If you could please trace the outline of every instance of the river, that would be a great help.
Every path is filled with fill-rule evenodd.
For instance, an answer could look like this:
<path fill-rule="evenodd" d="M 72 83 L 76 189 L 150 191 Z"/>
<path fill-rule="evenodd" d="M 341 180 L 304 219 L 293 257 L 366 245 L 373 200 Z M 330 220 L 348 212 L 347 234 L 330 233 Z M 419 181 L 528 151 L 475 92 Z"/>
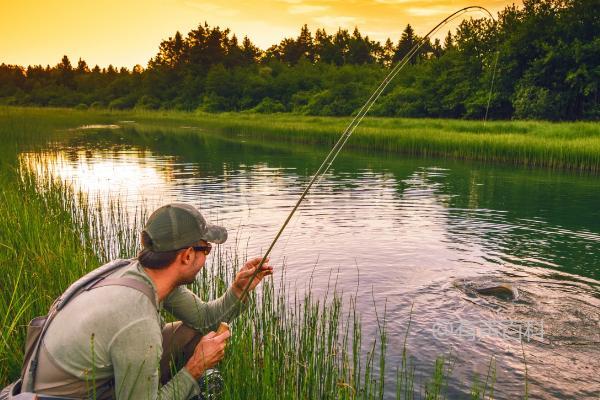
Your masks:
<path fill-rule="evenodd" d="M 495 398 L 504 399 L 522 398 L 525 391 L 525 364 L 530 399 L 600 398 L 600 178 L 584 174 L 429 158 L 411 158 L 404 155 L 343 152 L 329 171 L 312 191 L 274 249 L 271 259 L 276 268 L 286 262 L 286 283 L 303 290 L 311 275 L 314 294 L 320 297 L 333 280 L 344 293 L 357 294 L 365 339 L 377 333 L 376 314 L 381 318 L 385 306 L 388 334 L 388 381 L 393 381 L 405 338 L 416 370 L 426 378 L 437 356 L 444 354 L 454 365 L 449 384 L 450 396 L 467 395 L 475 373 L 484 381 L 492 355 L 496 361 Z M 150 210 L 170 201 L 187 202 L 199 207 L 207 217 L 228 227 L 231 240 L 223 246 L 242 245 L 250 255 L 258 255 L 266 248 L 328 150 L 291 144 L 259 143 L 240 135 L 223 136 L 193 127 L 181 127 L 175 135 L 146 127 L 141 135 L 136 124 L 124 121 L 115 129 L 85 129 L 33 152 L 21 152 L 21 159 L 41 171 L 45 169 L 76 188 L 102 199 L 117 198 L 133 212 L 143 206 Z M 472 284 L 493 284 L 506 282 L 519 291 L 515 301 L 477 295 L 465 289 Z"/>

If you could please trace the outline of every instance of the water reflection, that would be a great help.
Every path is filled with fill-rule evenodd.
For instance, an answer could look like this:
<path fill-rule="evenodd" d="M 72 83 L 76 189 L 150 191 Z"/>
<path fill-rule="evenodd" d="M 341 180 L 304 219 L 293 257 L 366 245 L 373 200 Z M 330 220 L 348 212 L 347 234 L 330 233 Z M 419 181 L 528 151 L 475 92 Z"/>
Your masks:
<path fill-rule="evenodd" d="M 312 273 L 316 295 L 324 293 L 332 273 L 339 289 L 358 294 L 358 307 L 362 314 L 365 338 L 376 334 L 374 306 L 387 303 L 391 371 L 399 362 L 410 308 L 415 307 L 407 340 L 419 371 L 428 369 L 435 357 L 451 349 L 457 361 L 451 387 L 454 394 L 468 392 L 473 370 L 486 371 L 491 355 L 498 357 L 496 398 L 512 398 L 523 394 L 524 371 L 522 353 L 528 358 L 531 397 L 561 398 L 567 393 L 584 398 L 598 392 L 599 340 L 593 333 L 600 331 L 598 283 L 600 259 L 600 183 L 592 177 L 427 159 L 410 159 L 345 153 L 307 199 L 272 254 L 274 264 L 287 260 L 287 281 L 302 287 Z M 248 142 L 208 134 L 161 132 L 129 128 L 123 131 L 90 133 L 50 147 L 44 152 L 22 153 L 20 158 L 39 174 L 49 173 L 107 202 L 115 195 L 133 210 L 143 204 L 151 210 L 169 201 L 184 201 L 199 207 L 211 218 L 227 226 L 231 233 L 253 255 L 265 250 L 327 150 Z M 518 342 L 491 337 L 472 342 L 459 337 L 433 338 L 432 325 L 439 321 L 498 319 L 513 318 L 542 318 L 548 322 L 549 343 L 527 343 L 522 351 Z M 452 282 L 479 279 L 511 280 L 529 302 L 510 304 L 469 298 Z M 387 379 L 392 383 L 395 378 L 393 371 Z"/>
<path fill-rule="evenodd" d="M 154 198 L 156 194 L 165 194 L 167 190 L 178 177 L 173 168 L 173 157 L 155 158 L 143 151 L 133 151 L 129 150 L 117 151 L 113 150 L 95 151 L 80 149 L 71 149 L 63 151 L 54 151 L 34 153 L 22 153 L 19 159 L 39 175 L 49 175 L 72 184 L 75 190 L 84 192 L 93 197 L 97 197 L 106 200 L 106 194 L 111 193 L 127 202 L 136 202 L 142 199 Z"/>

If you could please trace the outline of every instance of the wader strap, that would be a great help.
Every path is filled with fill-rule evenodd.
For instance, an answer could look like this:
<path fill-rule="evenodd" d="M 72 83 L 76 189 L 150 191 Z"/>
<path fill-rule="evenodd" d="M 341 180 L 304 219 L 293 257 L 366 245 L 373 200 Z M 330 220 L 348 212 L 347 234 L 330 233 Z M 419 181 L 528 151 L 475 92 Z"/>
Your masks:
<path fill-rule="evenodd" d="M 136 279 L 132 278 L 120 277 L 122 278 L 107 278 L 103 279 L 89 287 L 87 290 L 91 290 L 95 288 L 106 286 L 123 286 L 131 288 L 137 290 L 141 292 L 149 298 L 155 308 L 157 307 L 156 303 L 156 299 L 154 289 L 148 284 Z"/>
<path fill-rule="evenodd" d="M 99 280 L 103 279 L 114 271 L 127 265 L 134 261 L 134 259 L 117 259 L 101 266 L 88 273 L 69 286 L 65 292 L 56 300 L 52 307 L 52 308 L 56 308 L 57 311 L 63 308 L 72 298 L 76 296 Z"/>

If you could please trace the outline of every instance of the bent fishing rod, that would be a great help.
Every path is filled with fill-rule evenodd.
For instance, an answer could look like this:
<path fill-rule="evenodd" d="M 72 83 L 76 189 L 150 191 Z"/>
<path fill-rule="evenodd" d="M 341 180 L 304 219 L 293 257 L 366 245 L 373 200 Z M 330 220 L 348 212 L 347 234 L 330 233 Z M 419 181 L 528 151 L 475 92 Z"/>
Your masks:
<path fill-rule="evenodd" d="M 404 67 L 417 52 L 426 42 L 432 34 L 438 31 L 442 26 L 468 12 L 477 10 L 485 12 L 495 23 L 495 19 L 489 10 L 480 6 L 468 6 L 457 11 L 447 17 L 439 23 L 414 45 L 411 49 L 397 64 L 388 74 L 363 105 L 343 132 L 321 164 L 303 191 L 282 225 L 253 273 L 250 277 L 246 286 L 242 292 L 240 299 L 244 299 L 252 283 L 258 274 L 262 271 L 262 267 L 277 242 L 302 202 L 314 184 L 327 172 L 338 155 L 354 131 L 356 129 L 375 102 L 393 79 Z M 487 107 L 489 108 L 489 98 Z"/>

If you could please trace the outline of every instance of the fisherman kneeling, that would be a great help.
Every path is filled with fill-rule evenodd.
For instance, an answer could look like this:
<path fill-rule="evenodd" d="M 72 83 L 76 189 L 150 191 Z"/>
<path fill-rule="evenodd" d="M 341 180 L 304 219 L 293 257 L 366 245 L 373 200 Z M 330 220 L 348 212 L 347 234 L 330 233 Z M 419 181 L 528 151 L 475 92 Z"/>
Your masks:
<path fill-rule="evenodd" d="M 42 338 L 37 355 L 37 367 L 32 370 L 30 362 L 23 378 L 23 390 L 34 391 L 42 400 L 44 395 L 66 398 L 133 399 L 191 399 L 200 393 L 198 381 L 207 370 L 217 364 L 224 356 L 226 342 L 230 335 L 228 330 L 219 335 L 214 332 L 221 322 L 234 319 L 244 307 L 243 292 L 260 262 L 260 258 L 250 259 L 237 274 L 232 285 L 223 296 L 206 303 L 183 285 L 193 283 L 211 249 L 210 243 L 222 243 L 228 238 L 225 228 L 207 223 L 198 210 L 186 204 L 171 204 L 160 208 L 151 215 L 142 233 L 142 249 L 137 258 L 125 261 L 104 278 L 80 290 L 55 315 Z M 249 286 L 252 291 L 265 276 L 272 274 L 272 267 L 265 264 Z M 181 321 L 163 325 L 159 313 L 162 307 Z"/>

